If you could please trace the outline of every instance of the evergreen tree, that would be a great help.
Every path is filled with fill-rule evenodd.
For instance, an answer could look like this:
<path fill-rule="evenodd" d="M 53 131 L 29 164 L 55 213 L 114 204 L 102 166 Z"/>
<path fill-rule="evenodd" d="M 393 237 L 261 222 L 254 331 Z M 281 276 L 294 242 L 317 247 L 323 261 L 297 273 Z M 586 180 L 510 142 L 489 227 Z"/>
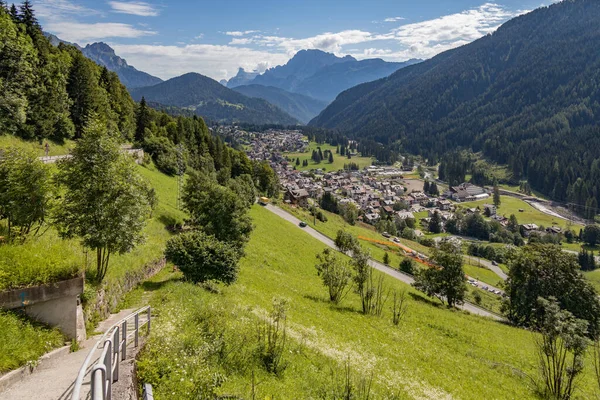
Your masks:
<path fill-rule="evenodd" d="M 141 143 L 144 141 L 145 135 L 145 130 L 150 127 L 150 117 L 149 112 L 146 101 L 143 96 L 137 109 L 136 119 L 136 123 L 135 138 L 136 142 Z"/>
<path fill-rule="evenodd" d="M 429 193 L 430 189 L 430 184 L 428 180 L 427 179 L 424 183 L 423 188 L 423 192 L 425 193 Z"/>
<path fill-rule="evenodd" d="M 94 76 L 93 68 L 90 61 L 79 52 L 75 52 L 72 64 L 67 85 L 67 90 L 72 101 L 71 111 L 71 115 L 75 128 L 76 137 L 80 137 L 87 122 L 88 117 L 93 113 L 99 110 L 98 103 L 97 83 Z"/>
<path fill-rule="evenodd" d="M 519 228 L 519 224 L 517 218 L 514 214 L 511 214 L 509 218 L 509 221 L 507 225 L 507 229 L 511 232 L 514 233 L 518 233 L 520 229 Z"/>
<path fill-rule="evenodd" d="M 296 166 L 299 166 L 300 164 L 300 159 L 298 158 L 297 157 L 295 162 Z"/>
<path fill-rule="evenodd" d="M 13 22 L 17 23 L 21 21 L 20 20 L 17 9 L 14 3 L 10 6 L 9 13 L 13 20 Z"/>
<path fill-rule="evenodd" d="M 323 154 L 323 153 L 320 147 L 318 147 L 318 162 L 320 162 L 324 159 Z"/>
<path fill-rule="evenodd" d="M 329 156 L 328 159 L 329 163 L 333 163 L 334 159 L 333 158 L 332 152 L 329 152 Z"/>
<path fill-rule="evenodd" d="M 430 195 L 435 196 L 439 196 L 439 190 L 435 182 L 432 182 L 430 185 L 429 191 Z"/>
<path fill-rule="evenodd" d="M 25 0 L 20 7 L 20 13 L 19 18 L 21 22 L 25 25 L 27 33 L 32 37 L 36 32 L 41 30 L 40 26 L 35 16 L 35 12 L 34 11 L 31 3 L 29 0 Z"/>
<path fill-rule="evenodd" d="M 494 206 L 499 207 L 501 203 L 501 200 L 500 193 L 497 181 L 494 182 L 493 191 L 493 200 Z"/>
<path fill-rule="evenodd" d="M 437 210 L 436 210 L 430 220 L 428 228 L 430 232 L 435 234 L 443 232 L 442 231 L 442 220 L 441 216 Z"/>

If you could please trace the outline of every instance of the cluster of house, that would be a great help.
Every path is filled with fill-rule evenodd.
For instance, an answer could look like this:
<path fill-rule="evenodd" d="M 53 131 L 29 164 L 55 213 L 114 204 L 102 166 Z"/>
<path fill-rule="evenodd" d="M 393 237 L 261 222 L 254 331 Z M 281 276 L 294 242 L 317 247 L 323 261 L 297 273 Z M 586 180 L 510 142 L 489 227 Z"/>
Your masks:
<path fill-rule="evenodd" d="M 247 133 L 249 138 L 248 149 L 249 147 L 248 155 L 251 159 L 258 160 L 266 160 L 276 164 L 280 164 L 286 161 L 282 153 L 288 153 L 305 152 L 308 147 L 309 142 L 299 130 L 281 130 L 271 129 L 264 132 L 252 133 Z"/>
<path fill-rule="evenodd" d="M 330 193 L 341 206 L 352 202 L 360 212 L 360 218 L 364 223 L 375 224 L 385 216 L 402 219 L 415 219 L 415 213 L 428 211 L 428 217 L 421 219 L 421 223 L 427 224 L 435 212 L 439 213 L 444 221 L 453 217 L 454 201 L 457 194 L 452 188 L 441 196 L 431 196 L 421 191 L 416 190 L 410 191 L 403 178 L 404 170 L 393 167 L 377 167 L 371 166 L 359 171 L 313 172 L 302 172 L 294 170 L 284 163 L 273 165 L 279 176 L 280 182 L 285 192 L 284 200 L 289 203 L 303 207 L 309 205 L 309 199 L 317 200 L 326 193 Z M 395 210 L 393 205 L 399 202 L 407 206 L 401 210 Z M 470 184 L 460 186 L 472 188 Z"/>
<path fill-rule="evenodd" d="M 277 130 L 273 129 L 259 133 L 237 131 L 236 138 L 247 145 L 247 155 L 254 160 L 266 160 L 277 173 L 284 193 L 284 202 L 303 207 L 308 207 L 311 201 L 317 202 L 325 193 L 330 193 L 337 201 L 339 205 L 354 204 L 358 210 L 362 221 L 374 225 L 385 216 L 403 219 L 415 219 L 415 213 L 428 212 L 428 217 L 419 219 L 426 227 L 435 212 L 439 212 L 443 223 L 452 218 L 456 203 L 484 200 L 490 198 L 490 192 L 482 187 L 468 183 L 452 186 L 439 196 L 432 196 L 420 190 L 409 189 L 403 175 L 413 169 L 405 166 L 397 167 L 370 166 L 358 171 L 335 171 L 328 172 L 318 169 L 310 171 L 299 171 L 294 169 L 294 165 L 285 157 L 285 153 L 295 153 L 307 151 L 309 143 L 299 130 Z M 484 204 L 482 208 L 468 208 L 467 213 L 483 213 L 504 226 L 508 225 L 508 218 L 497 214 L 497 208 L 492 204 Z M 535 224 L 522 224 L 525 235 L 541 229 Z M 553 226 L 546 229 L 546 233 L 562 233 L 561 227 Z M 393 210 L 396 202 L 406 204 L 409 208 L 401 210 Z"/>

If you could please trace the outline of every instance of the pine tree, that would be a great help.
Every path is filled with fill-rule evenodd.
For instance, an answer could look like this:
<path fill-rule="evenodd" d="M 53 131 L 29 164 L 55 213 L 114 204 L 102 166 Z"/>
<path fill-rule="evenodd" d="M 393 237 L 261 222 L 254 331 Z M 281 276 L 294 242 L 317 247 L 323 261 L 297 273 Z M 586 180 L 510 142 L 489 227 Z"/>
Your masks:
<path fill-rule="evenodd" d="M 333 163 L 334 159 L 333 158 L 332 152 L 329 152 L 329 156 L 328 159 L 329 163 Z"/>
<path fill-rule="evenodd" d="M 296 166 L 299 166 L 300 164 L 300 159 L 298 158 L 296 158 L 296 163 L 295 161 Z"/>
<path fill-rule="evenodd" d="M 20 21 L 20 20 L 17 9 L 14 3 L 10 6 L 9 13 L 15 23 L 21 22 Z"/>
<path fill-rule="evenodd" d="M 19 18 L 21 22 L 25 24 L 26 28 L 28 34 L 33 37 L 35 33 L 41 29 L 39 24 L 35 16 L 35 12 L 34 11 L 31 3 L 29 0 L 25 0 L 20 7 L 20 14 Z"/>
<path fill-rule="evenodd" d="M 139 143 L 143 143 L 145 136 L 145 129 L 150 127 L 150 123 L 151 119 L 149 110 L 148 109 L 146 101 L 144 97 L 141 98 L 137 112 L 136 118 L 136 122 L 135 141 Z"/>
<path fill-rule="evenodd" d="M 493 191 L 493 202 L 496 207 L 499 207 L 501 203 L 501 200 L 500 193 L 497 181 L 494 182 Z"/>
<path fill-rule="evenodd" d="M 318 157 L 319 161 L 317 162 L 321 162 L 324 159 L 322 151 L 320 147 L 318 147 Z"/>
<path fill-rule="evenodd" d="M 430 189 L 430 185 L 429 181 L 426 180 L 424 183 L 423 188 L 423 192 L 425 193 L 429 193 Z"/>
<path fill-rule="evenodd" d="M 428 228 L 429 228 L 430 233 L 435 233 L 433 234 L 441 233 L 442 231 L 442 221 L 441 216 L 438 211 L 435 211 L 433 215 L 430 220 Z"/>

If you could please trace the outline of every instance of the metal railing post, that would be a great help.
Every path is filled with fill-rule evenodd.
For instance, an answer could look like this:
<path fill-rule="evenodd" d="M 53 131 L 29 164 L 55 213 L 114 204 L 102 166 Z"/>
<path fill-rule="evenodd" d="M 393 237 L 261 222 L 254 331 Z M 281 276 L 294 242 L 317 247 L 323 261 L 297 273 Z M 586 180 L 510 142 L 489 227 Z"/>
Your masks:
<path fill-rule="evenodd" d="M 117 326 L 114 332 L 113 337 L 113 357 L 112 361 L 115 363 L 114 367 L 113 382 L 117 382 L 119 379 L 119 366 L 120 360 L 119 356 L 120 340 L 120 327 Z M 112 364 L 110 367 L 112 368 Z"/>
<path fill-rule="evenodd" d="M 127 337 L 127 321 L 125 320 L 122 325 L 122 344 L 121 355 L 121 359 L 123 362 L 126 358 Z"/>
<path fill-rule="evenodd" d="M 112 357 L 113 353 L 112 348 L 112 339 L 108 339 L 105 343 L 105 347 L 108 343 L 108 348 L 104 360 L 104 364 L 106 368 L 106 378 L 105 382 L 106 388 L 105 397 L 107 400 L 111 400 L 112 394 L 113 371 L 112 366 Z"/>
<path fill-rule="evenodd" d="M 91 376 L 91 395 L 92 399 L 97 400 L 104 400 L 105 396 L 106 369 L 104 365 L 96 365 L 92 371 Z"/>
<path fill-rule="evenodd" d="M 139 324 L 139 315 L 140 314 L 136 313 L 134 319 L 135 334 L 134 335 L 134 343 L 135 347 L 138 347 L 138 342 Z"/>
<path fill-rule="evenodd" d="M 147 306 L 129 315 L 109 328 L 96 344 L 91 350 L 84 361 L 75 380 L 70 400 L 81 400 L 80 394 L 85 376 L 90 372 L 86 372 L 88 365 L 91 361 L 96 351 L 101 348 L 102 352 L 98 361 L 95 366 L 91 368 L 91 390 L 89 398 L 92 400 L 111 400 L 112 396 L 112 383 L 119 381 L 120 368 L 119 364 L 127 358 L 127 350 L 128 340 L 133 334 L 134 338 L 133 342 L 137 348 L 140 343 L 140 316 L 146 311 L 147 321 L 142 320 L 141 324 L 148 323 L 147 333 L 150 334 L 151 322 L 151 308 Z M 132 332 L 128 332 L 129 320 L 134 319 L 134 328 Z M 152 397 L 152 392 L 150 387 L 149 395 Z M 104 344 L 100 347 L 100 343 Z"/>

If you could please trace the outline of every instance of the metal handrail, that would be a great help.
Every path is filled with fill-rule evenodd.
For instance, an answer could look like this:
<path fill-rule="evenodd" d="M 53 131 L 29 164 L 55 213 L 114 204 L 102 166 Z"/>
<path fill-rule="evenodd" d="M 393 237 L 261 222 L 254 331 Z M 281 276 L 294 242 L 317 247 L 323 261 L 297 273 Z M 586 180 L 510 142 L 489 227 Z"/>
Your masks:
<path fill-rule="evenodd" d="M 102 352 L 97 364 L 92 368 L 91 375 L 91 396 L 92 400 L 110 400 L 112 387 L 112 383 L 118 381 L 119 369 L 119 363 L 126 358 L 127 341 L 133 334 L 134 338 L 134 346 L 137 347 L 139 343 L 139 329 L 147 324 L 147 332 L 150 333 L 151 319 L 151 306 L 145 306 L 127 316 L 111 326 L 102 336 L 91 349 L 83 363 L 74 384 L 71 400 L 80 400 L 81 397 L 80 392 L 90 363 L 96 350 L 102 345 Z M 134 329 L 131 333 L 127 334 L 127 329 L 128 321 L 133 318 L 134 320 Z M 140 326 L 139 315 L 147 312 L 147 319 Z"/>

